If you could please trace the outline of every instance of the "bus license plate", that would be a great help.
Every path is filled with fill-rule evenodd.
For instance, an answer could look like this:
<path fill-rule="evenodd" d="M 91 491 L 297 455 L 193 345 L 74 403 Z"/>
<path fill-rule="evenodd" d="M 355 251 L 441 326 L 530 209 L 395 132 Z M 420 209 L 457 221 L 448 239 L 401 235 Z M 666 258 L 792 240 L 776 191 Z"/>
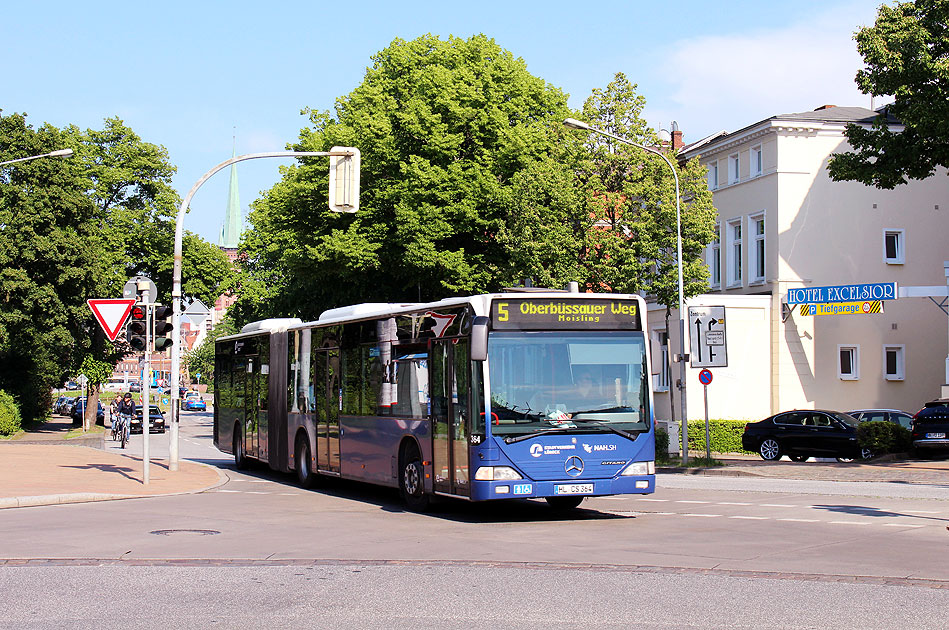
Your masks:
<path fill-rule="evenodd" d="M 945 433 L 941 432 L 939 433 L 928 433 L 926 434 L 926 438 L 933 439 L 945 439 L 946 435 Z"/>
<path fill-rule="evenodd" d="M 594 484 L 562 484 L 555 486 L 555 494 L 561 495 L 566 494 L 592 494 L 594 490 Z"/>

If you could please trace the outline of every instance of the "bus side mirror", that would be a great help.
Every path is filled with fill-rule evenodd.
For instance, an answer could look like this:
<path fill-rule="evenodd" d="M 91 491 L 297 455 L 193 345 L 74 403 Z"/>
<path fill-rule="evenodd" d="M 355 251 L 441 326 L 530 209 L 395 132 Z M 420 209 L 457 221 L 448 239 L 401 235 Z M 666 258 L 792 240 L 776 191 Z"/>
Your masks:
<path fill-rule="evenodd" d="M 490 320 L 485 316 L 478 316 L 474 318 L 471 333 L 471 359 L 477 361 L 484 361 L 487 357 L 487 348 L 489 324 Z"/>

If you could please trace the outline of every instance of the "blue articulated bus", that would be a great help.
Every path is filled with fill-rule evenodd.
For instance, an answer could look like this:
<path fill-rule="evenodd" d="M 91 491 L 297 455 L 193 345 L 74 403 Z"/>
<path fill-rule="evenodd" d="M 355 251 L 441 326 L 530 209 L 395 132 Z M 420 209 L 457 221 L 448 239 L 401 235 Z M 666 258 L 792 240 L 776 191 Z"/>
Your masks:
<path fill-rule="evenodd" d="M 248 324 L 241 333 L 216 340 L 214 442 L 221 451 L 232 453 L 239 468 L 250 458 L 267 463 L 274 471 L 295 472 L 302 487 L 311 487 L 323 477 L 338 477 L 398 488 L 408 508 L 423 511 L 437 495 L 473 501 L 542 497 L 556 508 L 575 508 L 586 497 L 655 491 L 655 449 L 650 360 L 643 299 L 634 295 L 525 291 L 454 298 L 426 304 L 366 304 L 329 310 L 313 323 L 294 319 L 272 319 Z"/>

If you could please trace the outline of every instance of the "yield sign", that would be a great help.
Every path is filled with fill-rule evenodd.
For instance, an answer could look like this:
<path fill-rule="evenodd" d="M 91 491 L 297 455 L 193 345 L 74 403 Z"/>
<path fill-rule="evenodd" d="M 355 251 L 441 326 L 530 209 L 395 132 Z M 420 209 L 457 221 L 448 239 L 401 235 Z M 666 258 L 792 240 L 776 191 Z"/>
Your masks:
<path fill-rule="evenodd" d="M 119 331 L 126 320 L 132 308 L 135 303 L 135 299 L 88 299 L 87 303 L 108 337 L 110 341 L 114 341 L 118 335 Z"/>

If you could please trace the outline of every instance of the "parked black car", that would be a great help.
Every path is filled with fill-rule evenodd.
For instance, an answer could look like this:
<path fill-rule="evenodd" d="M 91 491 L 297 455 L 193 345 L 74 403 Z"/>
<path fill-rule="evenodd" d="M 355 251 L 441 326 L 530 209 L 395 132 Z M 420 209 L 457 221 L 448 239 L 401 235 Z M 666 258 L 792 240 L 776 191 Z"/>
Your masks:
<path fill-rule="evenodd" d="M 847 414 L 852 416 L 861 422 L 868 421 L 880 421 L 889 422 L 900 425 L 907 429 L 910 429 L 913 415 L 903 411 L 888 409 L 865 409 L 848 411 Z"/>
<path fill-rule="evenodd" d="M 86 399 L 82 397 L 78 397 L 75 403 L 71 408 L 69 414 L 71 416 L 73 424 L 82 424 L 83 417 L 85 412 Z M 100 400 L 97 407 L 96 420 L 96 424 L 104 426 L 104 416 L 105 418 L 104 408 Z"/>
<path fill-rule="evenodd" d="M 940 399 L 929 402 L 914 416 L 911 430 L 914 449 L 921 453 L 936 453 L 949 451 L 949 399 Z"/>
<path fill-rule="evenodd" d="M 150 433 L 165 433 L 165 419 L 160 409 L 157 405 L 149 405 L 149 421 Z M 141 405 L 137 405 L 130 424 L 130 433 L 142 433 L 142 423 L 143 413 Z"/>
<path fill-rule="evenodd" d="M 859 422 L 847 414 L 835 411 L 821 410 L 795 410 L 777 414 L 761 421 L 747 424 L 742 437 L 742 443 L 745 450 L 757 452 L 764 459 L 770 461 L 778 460 L 782 455 L 786 455 L 793 461 L 802 462 L 811 457 L 833 457 L 842 462 L 848 462 L 858 458 L 867 459 L 873 455 L 868 449 L 861 449 L 857 441 L 856 428 Z"/>

